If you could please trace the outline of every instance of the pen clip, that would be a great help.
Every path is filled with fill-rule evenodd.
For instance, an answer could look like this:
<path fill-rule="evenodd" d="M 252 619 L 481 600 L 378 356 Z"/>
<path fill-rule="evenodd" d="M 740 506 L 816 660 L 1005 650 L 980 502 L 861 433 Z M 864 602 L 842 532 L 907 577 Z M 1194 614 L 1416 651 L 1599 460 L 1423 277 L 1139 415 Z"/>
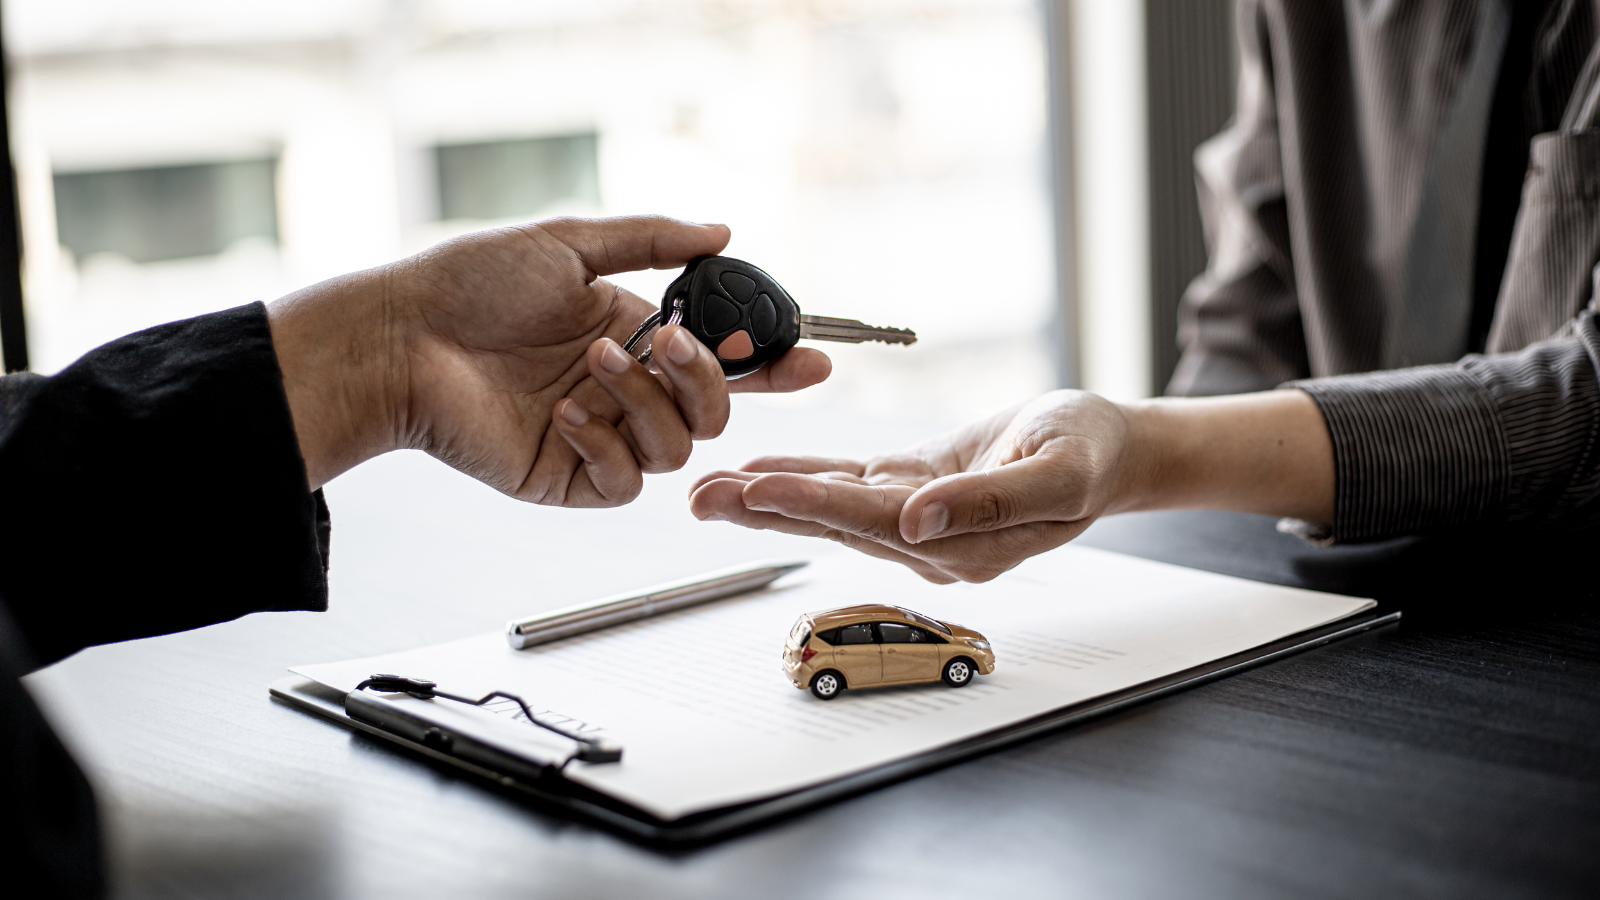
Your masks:
<path fill-rule="evenodd" d="M 476 700 L 438 690 L 435 682 L 387 674 L 375 674 L 359 683 L 352 693 L 367 690 L 389 693 L 403 693 L 422 699 L 445 699 L 471 706 L 480 707 L 497 698 L 509 700 L 516 704 L 529 723 L 561 736 L 577 744 L 577 750 L 571 758 L 590 763 L 620 762 L 623 748 L 614 742 L 601 738 L 588 737 L 538 719 L 524 700 L 518 696 L 504 691 L 493 691 Z"/>
<path fill-rule="evenodd" d="M 370 689 L 387 693 L 405 693 L 421 698 L 430 698 L 435 696 L 436 682 L 407 678 L 402 676 L 383 674 L 376 674 L 359 683 L 354 690 L 359 691 Z"/>

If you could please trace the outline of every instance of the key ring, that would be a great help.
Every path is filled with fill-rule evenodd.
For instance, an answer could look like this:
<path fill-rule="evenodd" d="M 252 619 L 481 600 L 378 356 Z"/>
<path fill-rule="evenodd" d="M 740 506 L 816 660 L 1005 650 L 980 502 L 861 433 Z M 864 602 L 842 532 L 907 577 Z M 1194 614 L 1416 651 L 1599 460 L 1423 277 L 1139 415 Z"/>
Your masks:
<path fill-rule="evenodd" d="M 622 345 L 623 350 L 631 355 L 634 349 L 639 343 L 652 329 L 661 323 L 662 315 L 660 311 L 655 311 L 643 321 L 640 325 Z M 681 324 L 683 318 L 681 304 L 676 300 L 673 305 L 672 315 L 665 324 L 670 325 Z M 648 365 L 653 358 L 653 341 L 652 346 L 648 347 L 640 354 L 636 358 L 641 365 Z"/>

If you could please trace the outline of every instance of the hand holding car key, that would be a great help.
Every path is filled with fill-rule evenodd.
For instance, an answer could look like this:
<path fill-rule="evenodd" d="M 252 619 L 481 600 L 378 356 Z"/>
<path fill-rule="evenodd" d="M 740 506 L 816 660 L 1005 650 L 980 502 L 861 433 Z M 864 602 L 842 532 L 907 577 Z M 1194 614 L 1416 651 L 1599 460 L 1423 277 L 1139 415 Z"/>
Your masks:
<path fill-rule="evenodd" d="M 782 286 L 760 269 L 742 260 L 719 256 L 701 256 L 691 261 L 665 292 L 660 311 L 647 318 L 622 347 L 629 353 L 659 324 L 680 324 L 716 355 L 727 377 L 745 375 L 782 356 L 801 339 L 854 343 L 873 341 L 908 345 L 916 342 L 916 334 L 909 329 L 871 327 L 855 320 L 804 315 Z M 648 347 L 636 358 L 648 365 L 654 352 Z"/>

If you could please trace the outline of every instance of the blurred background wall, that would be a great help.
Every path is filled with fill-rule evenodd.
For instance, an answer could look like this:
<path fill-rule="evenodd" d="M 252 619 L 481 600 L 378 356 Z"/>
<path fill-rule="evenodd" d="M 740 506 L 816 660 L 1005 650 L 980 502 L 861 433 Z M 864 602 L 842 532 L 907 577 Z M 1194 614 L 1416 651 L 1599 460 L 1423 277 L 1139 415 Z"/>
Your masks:
<path fill-rule="evenodd" d="M 30 368 L 48 374 L 97 344 L 141 327 L 282 294 L 331 275 L 388 261 L 463 231 L 550 215 L 655 212 L 733 226 L 731 253 L 766 267 L 811 311 L 916 328 L 923 340 L 912 349 L 832 346 L 837 373 L 827 387 L 780 401 L 959 418 L 990 411 L 1063 383 L 1128 398 L 1158 392 L 1173 361 L 1171 328 L 1178 292 L 1205 262 L 1187 157 L 1232 111 L 1228 0 L 284 0 L 268 5 L 172 0 L 3 0 L 12 155 L 18 178 Z M 654 300 L 672 273 L 642 273 L 616 279 Z"/>

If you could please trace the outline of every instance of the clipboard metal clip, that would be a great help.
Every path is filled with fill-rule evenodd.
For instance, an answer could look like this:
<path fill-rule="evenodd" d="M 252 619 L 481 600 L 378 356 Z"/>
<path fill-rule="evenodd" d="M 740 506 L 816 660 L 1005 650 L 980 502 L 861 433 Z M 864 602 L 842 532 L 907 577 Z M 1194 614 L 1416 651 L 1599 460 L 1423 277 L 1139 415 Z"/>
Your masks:
<path fill-rule="evenodd" d="M 538 719 L 523 698 L 501 691 L 495 691 L 476 699 L 440 691 L 435 682 L 387 674 L 376 674 L 361 682 L 346 698 L 346 713 L 353 717 L 387 729 L 389 723 L 381 719 L 388 718 L 375 714 L 376 701 L 357 695 L 366 690 L 388 693 L 402 693 L 421 699 L 445 699 L 480 708 L 496 698 L 514 701 L 528 722 L 566 738 L 577 745 L 577 751 L 569 758 L 589 763 L 612 763 L 621 761 L 623 747 L 614 742 L 586 736 Z M 436 727 L 423 732 L 422 742 L 437 749 L 448 749 L 454 737 Z"/>

